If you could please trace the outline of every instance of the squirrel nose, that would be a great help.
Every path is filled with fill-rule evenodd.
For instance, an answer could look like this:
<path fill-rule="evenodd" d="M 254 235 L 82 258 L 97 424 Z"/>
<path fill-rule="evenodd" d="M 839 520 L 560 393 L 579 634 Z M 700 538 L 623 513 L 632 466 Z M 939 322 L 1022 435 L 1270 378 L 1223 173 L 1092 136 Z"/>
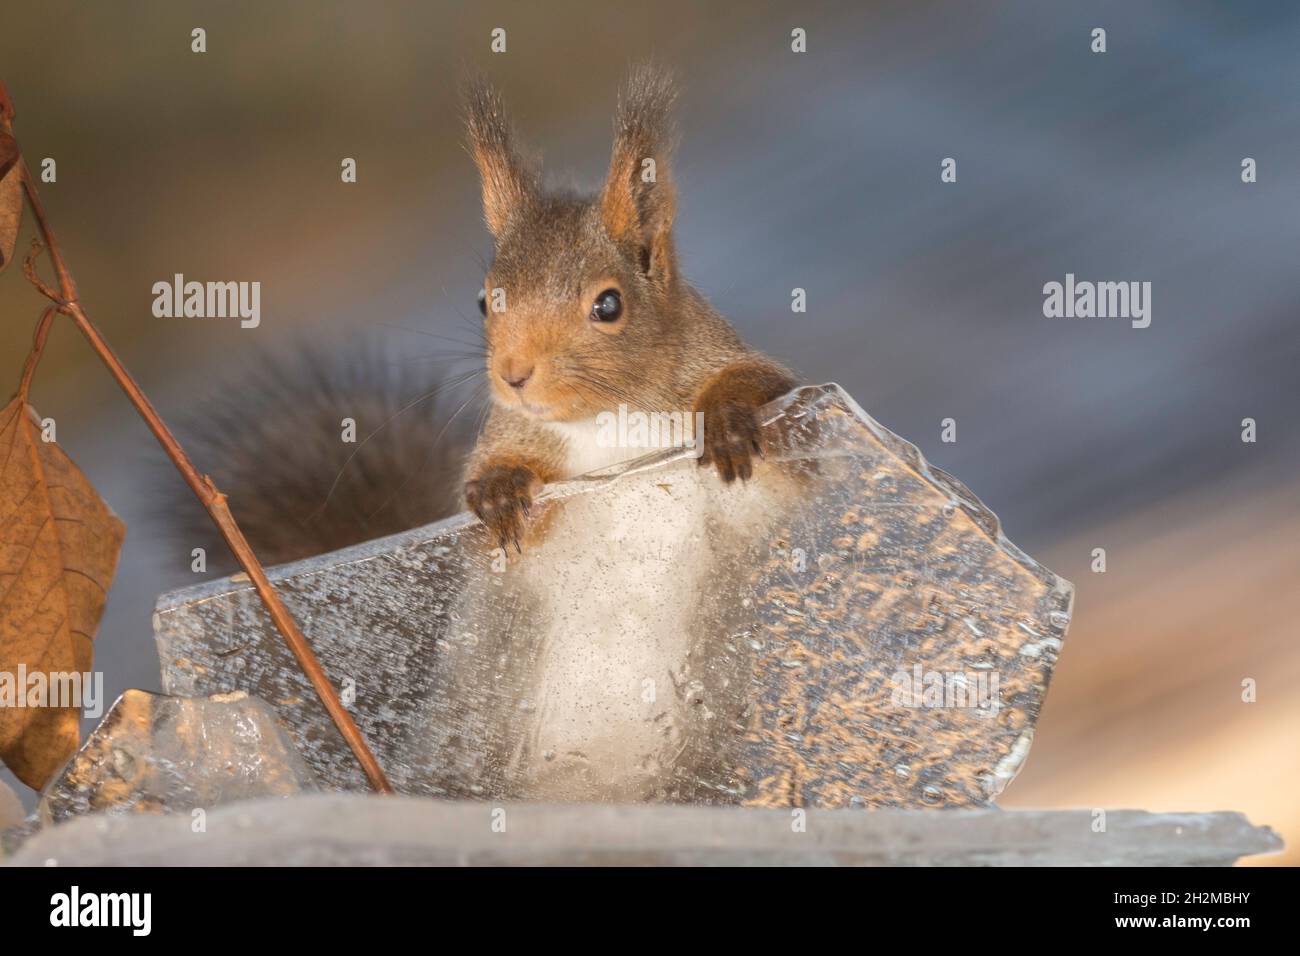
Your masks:
<path fill-rule="evenodd" d="M 534 370 L 534 366 L 530 366 L 520 372 L 512 363 L 508 363 L 501 373 L 502 377 L 512 388 L 519 389 L 523 387 L 531 377 Z"/>

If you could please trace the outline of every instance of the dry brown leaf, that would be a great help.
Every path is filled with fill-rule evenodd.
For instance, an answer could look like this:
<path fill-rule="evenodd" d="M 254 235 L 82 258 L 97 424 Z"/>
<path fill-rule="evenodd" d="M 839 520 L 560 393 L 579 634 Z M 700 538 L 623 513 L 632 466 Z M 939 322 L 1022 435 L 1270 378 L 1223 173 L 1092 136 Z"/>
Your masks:
<path fill-rule="evenodd" d="M 0 176 L 4 176 L 17 162 L 21 154 L 17 141 L 10 133 L 0 130 Z"/>
<path fill-rule="evenodd" d="M 0 680 L 17 681 L 20 664 L 27 673 L 88 673 L 93 663 L 93 640 L 116 567 L 125 528 L 73 462 L 52 442 L 42 441 L 39 417 L 20 395 L 0 411 Z M 0 757 L 23 783 L 38 789 L 78 747 L 80 713 L 77 708 L 0 706 Z"/>
<path fill-rule="evenodd" d="M 17 161 L 20 155 L 17 143 L 10 134 L 0 131 L 0 271 L 8 265 L 14 254 L 23 211 L 23 190 Z"/>

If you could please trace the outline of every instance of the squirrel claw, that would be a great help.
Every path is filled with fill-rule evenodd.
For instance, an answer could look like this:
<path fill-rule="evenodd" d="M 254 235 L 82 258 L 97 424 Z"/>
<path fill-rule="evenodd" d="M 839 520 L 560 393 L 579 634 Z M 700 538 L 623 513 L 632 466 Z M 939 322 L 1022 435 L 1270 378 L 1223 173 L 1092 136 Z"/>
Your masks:
<path fill-rule="evenodd" d="M 704 409 L 704 451 L 699 461 L 701 465 L 714 464 L 723 482 L 732 483 L 737 477 L 745 483 L 753 476 L 753 456 L 765 457 L 762 448 L 756 407 L 741 400 L 724 400 Z"/>
<path fill-rule="evenodd" d="M 517 553 L 522 555 L 522 539 L 527 519 L 531 514 L 531 489 L 537 478 L 531 470 L 522 466 L 490 466 L 477 477 L 465 484 L 465 499 L 469 508 L 489 530 L 498 547 L 507 551 L 512 543 Z"/>

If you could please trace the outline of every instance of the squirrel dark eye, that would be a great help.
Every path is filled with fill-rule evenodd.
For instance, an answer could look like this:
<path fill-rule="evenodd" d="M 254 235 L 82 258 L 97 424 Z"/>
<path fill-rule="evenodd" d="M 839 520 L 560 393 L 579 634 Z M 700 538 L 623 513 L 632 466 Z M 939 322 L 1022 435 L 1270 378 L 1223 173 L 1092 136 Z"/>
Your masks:
<path fill-rule="evenodd" d="M 487 313 L 487 299 L 485 289 L 479 289 L 477 297 L 478 305 L 480 313 L 486 318 Z"/>
<path fill-rule="evenodd" d="M 590 316 L 593 321 L 610 322 L 616 320 L 621 316 L 623 307 L 620 293 L 612 288 L 601 293 L 596 299 L 592 307 Z"/>

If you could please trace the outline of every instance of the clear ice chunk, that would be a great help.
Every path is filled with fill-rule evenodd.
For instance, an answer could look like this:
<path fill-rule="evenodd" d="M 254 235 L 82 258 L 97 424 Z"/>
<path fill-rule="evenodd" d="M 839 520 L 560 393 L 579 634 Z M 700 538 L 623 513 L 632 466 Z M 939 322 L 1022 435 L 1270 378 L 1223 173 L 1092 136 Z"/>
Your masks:
<path fill-rule="evenodd" d="M 763 409 L 768 455 L 748 484 L 725 485 L 686 451 L 667 451 L 547 488 L 533 509 L 533 532 L 520 555 L 497 551 L 478 522 L 468 515 L 274 570 L 271 575 L 398 791 L 458 798 L 570 801 L 665 801 L 756 806 L 966 807 L 987 805 L 1013 777 L 1023 760 L 1071 614 L 1072 586 L 1009 543 L 995 518 L 961 482 L 926 464 L 916 448 L 870 419 L 838 385 L 800 388 Z M 360 771 L 247 584 L 229 579 L 161 596 L 154 624 L 166 692 L 187 697 L 242 688 L 273 703 L 317 777 L 331 789 L 364 789 Z"/>
<path fill-rule="evenodd" d="M 239 691 L 202 698 L 170 697 L 133 689 L 119 697 L 90 736 L 59 773 L 43 789 L 36 813 L 46 826 L 91 812 L 124 813 L 205 812 L 225 803 L 262 797 L 287 796 L 316 788 L 314 777 L 277 720 L 275 713 L 265 702 Z"/>

